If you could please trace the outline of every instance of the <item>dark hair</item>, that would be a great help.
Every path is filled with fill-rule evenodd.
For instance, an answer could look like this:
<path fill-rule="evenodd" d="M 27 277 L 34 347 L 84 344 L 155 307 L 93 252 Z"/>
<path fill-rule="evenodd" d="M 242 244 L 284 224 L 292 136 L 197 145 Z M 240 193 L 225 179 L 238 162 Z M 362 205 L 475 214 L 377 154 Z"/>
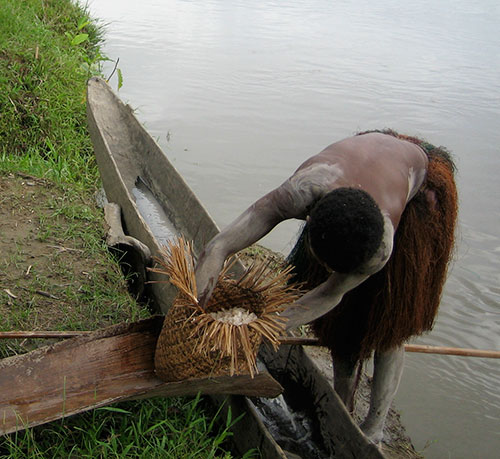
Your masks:
<path fill-rule="evenodd" d="M 384 230 L 384 219 L 378 206 L 372 197 L 365 191 L 353 188 L 337 188 L 327 194 L 316 203 L 310 213 L 310 219 L 308 225 L 308 233 L 309 243 L 315 255 L 335 272 L 347 273 L 355 270 L 374 255 L 380 244 Z"/>

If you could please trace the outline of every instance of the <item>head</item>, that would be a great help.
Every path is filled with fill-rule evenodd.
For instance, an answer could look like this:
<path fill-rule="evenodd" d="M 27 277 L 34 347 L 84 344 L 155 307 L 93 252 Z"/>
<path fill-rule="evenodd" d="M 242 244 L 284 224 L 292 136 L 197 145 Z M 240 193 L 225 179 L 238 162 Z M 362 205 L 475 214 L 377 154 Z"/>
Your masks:
<path fill-rule="evenodd" d="M 339 188 L 330 192 L 317 202 L 309 214 L 308 229 L 307 235 L 310 247 L 315 257 L 330 269 L 342 273 L 348 273 L 354 271 L 373 256 L 379 247 L 382 240 L 384 229 L 384 219 L 378 206 L 371 196 L 363 190 L 352 188 Z"/>

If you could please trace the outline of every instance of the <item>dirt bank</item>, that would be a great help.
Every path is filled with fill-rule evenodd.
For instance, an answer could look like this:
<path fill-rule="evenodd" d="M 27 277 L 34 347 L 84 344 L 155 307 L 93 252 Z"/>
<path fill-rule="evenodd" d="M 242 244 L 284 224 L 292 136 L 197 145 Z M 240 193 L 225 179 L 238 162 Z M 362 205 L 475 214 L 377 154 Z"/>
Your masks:
<path fill-rule="evenodd" d="M 89 235 L 99 232 L 95 206 L 83 200 L 77 193 L 69 195 L 50 182 L 21 174 L 0 175 L 0 330 L 39 330 L 43 329 L 62 330 L 95 329 L 134 318 L 138 315 L 137 307 L 126 292 L 126 285 L 120 273 L 95 246 L 95 241 Z M 19 352 L 24 352 L 48 341 L 13 341 L 2 345 L 2 356 Z"/>

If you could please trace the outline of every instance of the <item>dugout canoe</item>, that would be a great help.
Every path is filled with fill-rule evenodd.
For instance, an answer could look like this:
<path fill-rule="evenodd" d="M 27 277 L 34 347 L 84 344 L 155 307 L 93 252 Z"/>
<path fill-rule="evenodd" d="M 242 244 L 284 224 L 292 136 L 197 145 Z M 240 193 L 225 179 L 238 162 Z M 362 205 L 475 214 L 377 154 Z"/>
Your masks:
<path fill-rule="evenodd" d="M 206 244 L 219 230 L 211 217 L 161 149 L 137 119 L 132 108 L 120 100 L 105 81 L 99 78 L 93 78 L 88 81 L 87 100 L 88 124 L 107 200 L 120 206 L 124 233 L 138 240 L 147 247 L 153 256 L 158 254 L 163 243 L 173 236 L 181 234 L 193 243 L 195 254 L 199 254 Z M 234 441 L 240 453 L 252 448 L 259 448 L 263 457 L 270 458 L 303 457 L 347 457 L 384 458 L 384 454 L 366 439 L 336 394 L 327 378 L 301 346 L 282 346 L 277 354 L 263 347 L 260 358 L 266 367 L 285 389 L 284 395 L 274 405 L 267 400 L 240 396 L 230 396 L 227 406 L 231 406 L 233 416 L 246 413 L 235 429 Z M 160 313 L 167 313 L 176 291 L 166 283 L 153 283 L 147 285 Z M 306 428 L 307 440 L 290 438 L 299 430 L 297 416 L 301 419 L 306 411 L 311 415 Z M 156 274 L 147 272 L 148 280 L 159 280 Z M 307 443 L 311 448 L 306 451 L 300 447 Z M 242 270 L 242 264 L 234 268 Z"/>

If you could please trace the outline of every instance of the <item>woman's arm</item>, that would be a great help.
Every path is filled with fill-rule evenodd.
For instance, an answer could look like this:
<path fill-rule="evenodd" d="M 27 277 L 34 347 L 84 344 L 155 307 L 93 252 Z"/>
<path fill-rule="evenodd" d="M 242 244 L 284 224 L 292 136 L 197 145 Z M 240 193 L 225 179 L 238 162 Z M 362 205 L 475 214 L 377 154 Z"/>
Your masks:
<path fill-rule="evenodd" d="M 200 256 L 195 270 L 198 295 L 199 302 L 204 306 L 210 297 L 226 258 L 256 242 L 268 233 L 278 224 L 282 221 L 290 218 L 294 218 L 301 209 L 297 210 L 297 206 L 285 183 L 258 200 L 208 243 Z"/>
<path fill-rule="evenodd" d="M 339 304 L 345 294 L 359 285 L 369 277 L 369 274 L 345 274 L 333 272 L 325 282 L 305 294 L 282 313 L 281 316 L 287 318 L 286 329 L 292 329 L 311 322 L 322 316 Z"/>
<path fill-rule="evenodd" d="M 355 288 L 371 276 L 383 268 L 391 256 L 393 246 L 394 228 L 388 215 L 384 214 L 384 234 L 380 245 L 374 256 L 355 272 L 349 273 L 343 273 L 333 272 L 326 281 L 305 294 L 282 313 L 283 317 L 287 318 L 286 328 L 291 329 L 311 322 L 327 313 L 340 303 L 344 295 Z"/>

